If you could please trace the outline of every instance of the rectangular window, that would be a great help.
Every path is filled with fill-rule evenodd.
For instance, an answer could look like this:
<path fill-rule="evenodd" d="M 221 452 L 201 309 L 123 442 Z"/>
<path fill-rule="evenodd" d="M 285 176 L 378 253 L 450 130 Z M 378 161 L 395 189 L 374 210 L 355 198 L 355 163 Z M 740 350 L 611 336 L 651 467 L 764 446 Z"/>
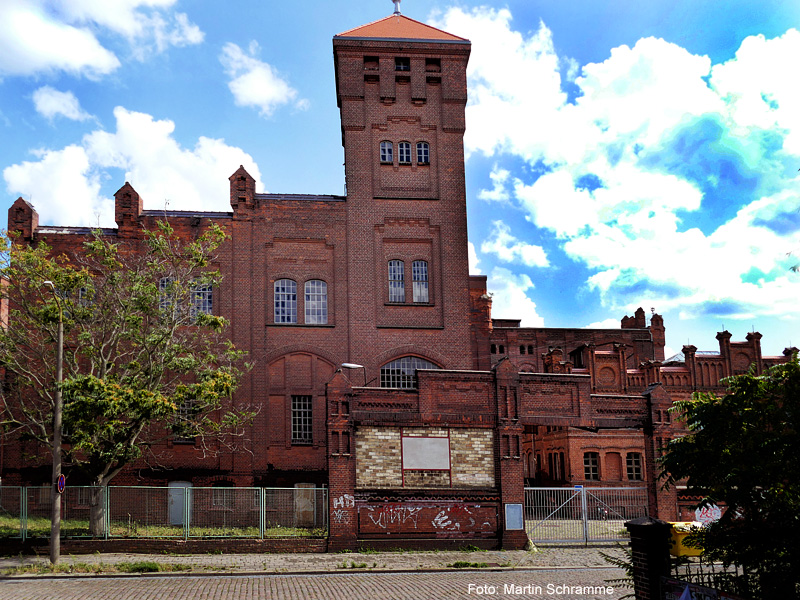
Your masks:
<path fill-rule="evenodd" d="M 413 291 L 413 302 L 418 303 L 429 303 L 428 284 L 428 263 L 425 261 L 414 261 L 412 265 Z"/>
<path fill-rule="evenodd" d="M 401 303 L 405 302 L 404 273 L 404 262 L 399 260 L 393 260 L 388 262 L 389 298 L 389 302 L 394 302 Z"/>
<path fill-rule="evenodd" d="M 310 444 L 312 441 L 312 396 L 302 395 L 291 395 L 291 419 L 292 435 L 291 440 L 293 444 Z"/>
<path fill-rule="evenodd" d="M 584 478 L 587 480 L 600 480 L 600 464 L 599 453 L 595 452 L 586 452 L 584 455 Z"/>
<path fill-rule="evenodd" d="M 233 486 L 215 486 L 212 490 L 212 505 L 216 507 L 232 508 L 234 503 L 234 490 Z"/>
<path fill-rule="evenodd" d="M 628 453 L 626 460 L 627 480 L 639 481 L 643 479 L 642 472 L 642 468 L 641 453 Z"/>
<path fill-rule="evenodd" d="M 410 71 L 410 59 L 407 57 L 396 57 L 395 60 L 395 71 Z"/>

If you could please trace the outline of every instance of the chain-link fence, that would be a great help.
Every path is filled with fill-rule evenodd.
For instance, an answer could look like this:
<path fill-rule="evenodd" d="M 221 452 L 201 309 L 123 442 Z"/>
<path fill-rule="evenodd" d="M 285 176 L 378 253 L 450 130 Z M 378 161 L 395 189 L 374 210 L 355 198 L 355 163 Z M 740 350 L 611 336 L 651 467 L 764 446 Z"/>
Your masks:
<path fill-rule="evenodd" d="M 61 497 L 62 537 L 139 538 L 197 538 L 201 537 L 274 538 L 292 537 L 325 538 L 328 533 L 328 506 L 327 489 L 314 487 L 277 488 L 193 487 L 184 481 L 166 487 L 122 486 L 94 487 L 68 486 Z M 49 536 L 53 489 L 49 487 L 24 487 L 0 486 L 0 537 L 29 539 Z"/>

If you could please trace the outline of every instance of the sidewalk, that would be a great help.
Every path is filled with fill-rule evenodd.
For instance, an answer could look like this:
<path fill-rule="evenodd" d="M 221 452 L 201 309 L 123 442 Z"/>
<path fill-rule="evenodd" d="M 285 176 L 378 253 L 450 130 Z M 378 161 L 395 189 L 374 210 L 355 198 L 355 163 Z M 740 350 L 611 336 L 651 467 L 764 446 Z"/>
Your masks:
<path fill-rule="evenodd" d="M 530 551 L 503 551 L 381 552 L 318 554 L 129 554 L 123 553 L 79 555 L 63 555 L 59 564 L 85 565 L 131 563 L 150 561 L 166 565 L 186 565 L 189 569 L 178 574 L 203 573 L 243 574 L 248 573 L 336 573 L 364 571 L 397 572 L 454 569 L 448 566 L 458 562 L 486 563 L 486 569 L 540 569 L 613 568 L 600 556 L 600 552 L 616 555 L 620 553 L 613 547 L 545 547 Z M 17 556 L 13 557 L 0 557 L 0 573 L 24 565 L 49 564 L 48 556 Z M 95 576 L 91 572 L 85 576 Z M 43 575 L 25 575 L 36 577 Z"/>

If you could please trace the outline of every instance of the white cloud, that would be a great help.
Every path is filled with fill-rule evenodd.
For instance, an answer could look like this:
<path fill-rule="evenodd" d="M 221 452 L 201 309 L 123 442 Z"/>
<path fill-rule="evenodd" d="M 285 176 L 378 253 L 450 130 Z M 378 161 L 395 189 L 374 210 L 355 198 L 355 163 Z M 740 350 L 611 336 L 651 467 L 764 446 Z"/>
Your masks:
<path fill-rule="evenodd" d="M 479 199 L 491 202 L 499 202 L 504 204 L 508 204 L 510 200 L 510 196 L 506 187 L 510 174 L 509 170 L 498 167 L 499 166 L 495 164 L 489 176 L 493 184 L 492 190 L 483 189 L 478 192 Z"/>
<path fill-rule="evenodd" d="M 481 275 L 481 270 L 479 266 L 479 259 L 474 245 L 472 242 L 468 242 L 468 255 L 469 273 L 475 275 Z"/>
<path fill-rule="evenodd" d="M 15 0 L 11 2 L 0 2 L 0 75 L 31 75 L 56 71 L 62 71 L 91 78 L 98 78 L 115 70 L 121 65 L 115 54 L 101 43 L 100 39 L 107 35 L 122 36 L 130 45 L 134 56 L 141 59 L 153 51 L 161 52 L 169 47 L 201 43 L 203 34 L 198 27 L 190 22 L 186 14 L 169 12 L 176 0 L 30 0 Z"/>
<path fill-rule="evenodd" d="M 79 101 L 72 92 L 61 92 L 49 86 L 44 86 L 37 89 L 33 94 L 33 99 L 36 111 L 47 119 L 52 120 L 57 116 L 62 116 L 71 120 L 84 121 L 94 118 L 89 114 L 81 109 Z"/>
<path fill-rule="evenodd" d="M 621 323 L 620 319 L 609 318 L 601 321 L 591 323 L 583 327 L 586 329 L 621 329 Z"/>
<path fill-rule="evenodd" d="M 98 174 L 91 164 L 84 148 L 76 145 L 71 145 L 60 150 L 39 152 L 39 161 L 28 161 L 7 167 L 2 173 L 10 192 L 22 195 L 36 207 L 44 224 L 51 223 L 77 225 L 97 225 L 97 214 L 102 218 L 100 224 L 108 225 L 108 200 L 100 197 L 100 184 Z M 113 223 L 113 203 L 110 208 L 110 223 Z"/>
<path fill-rule="evenodd" d="M 800 315 L 786 253 L 797 246 L 796 198 L 800 197 L 800 180 L 796 173 L 800 158 L 800 87 L 786 74 L 795 71 L 794 57 L 800 54 L 800 32 L 793 29 L 773 41 L 757 35 L 744 40 L 735 58 L 719 65 L 664 40 L 649 37 L 612 50 L 606 61 L 584 65 L 576 72 L 574 62 L 555 53 L 550 30 L 543 24 L 530 35 L 513 30 L 511 11 L 481 8 L 469 11 L 454 8 L 441 15 L 435 24 L 471 39 L 473 46 L 469 69 L 470 100 L 467 109 L 466 150 L 494 157 L 493 189 L 480 191 L 479 199 L 505 201 L 510 188 L 514 193 L 509 201 L 525 210 L 530 223 L 554 233 L 563 252 L 592 271 L 582 287 L 598 291 L 604 304 L 616 310 L 636 301 L 664 309 L 680 307 L 689 314 L 754 315 Z M 524 262 L 518 245 L 528 244 L 496 228 L 480 247 L 504 261 Z M 575 100 L 570 102 L 562 89 L 562 74 L 579 88 Z M 520 157 L 533 169 L 516 168 Z M 731 218 L 731 206 L 740 210 Z"/>
<path fill-rule="evenodd" d="M 295 101 L 298 94 L 280 75 L 273 66 L 256 58 L 259 48 L 257 42 L 251 42 L 247 54 L 235 43 L 226 43 L 219 58 L 230 80 L 228 85 L 237 105 L 256 107 L 262 116 L 268 117 L 280 106 Z M 308 100 L 302 99 L 295 102 L 295 107 L 302 110 L 308 108 Z"/>
<path fill-rule="evenodd" d="M 59 150 L 48 150 L 36 152 L 40 160 L 23 162 L 6 168 L 3 173 L 9 192 L 23 195 L 31 200 L 39 212 L 42 224 L 79 225 L 97 225 L 108 226 L 114 226 L 114 199 L 100 195 L 100 182 L 119 175 L 108 172 L 113 168 L 123 169 L 125 174 L 118 183 L 129 180 L 144 200 L 145 209 L 162 209 L 168 201 L 168 209 L 175 210 L 230 211 L 228 178 L 241 163 L 258 182 L 262 176 L 251 156 L 238 148 L 226 145 L 224 140 L 200 137 L 193 149 L 184 148 L 173 137 L 174 123 L 167 120 L 156 120 L 150 115 L 117 107 L 114 112 L 116 119 L 116 132 L 97 130 L 84 137 L 82 143 Z"/>
<path fill-rule="evenodd" d="M 502 262 L 523 264 L 529 267 L 546 267 L 550 265 L 544 250 L 541 246 L 532 245 L 520 241 L 510 233 L 510 228 L 499 219 L 492 223 L 493 227 L 489 237 L 481 244 L 481 252 L 495 254 Z"/>
<path fill-rule="evenodd" d="M 110 73 L 120 66 L 120 62 L 114 54 L 103 47 L 92 32 L 87 28 L 73 26 L 55 19 L 36 0 L 20 0 L 16 2 L 0 2 L 0 75 L 27 75 L 58 70 L 94 78 Z"/>
<path fill-rule="evenodd" d="M 487 289 L 492 295 L 492 315 L 496 318 L 521 319 L 521 326 L 526 327 L 544 327 L 544 319 L 536 312 L 536 305 L 527 294 L 528 290 L 532 290 L 534 285 L 529 276 L 524 274 L 517 275 L 502 267 L 494 267 L 487 281 Z"/>

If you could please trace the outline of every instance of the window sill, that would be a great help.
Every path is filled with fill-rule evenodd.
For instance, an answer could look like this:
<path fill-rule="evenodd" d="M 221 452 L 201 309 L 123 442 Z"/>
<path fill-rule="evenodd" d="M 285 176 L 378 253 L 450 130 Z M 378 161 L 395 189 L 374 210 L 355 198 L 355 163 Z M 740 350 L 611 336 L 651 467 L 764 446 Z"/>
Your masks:
<path fill-rule="evenodd" d="M 267 323 L 265 327 L 277 327 L 300 328 L 334 328 L 336 324 L 316 324 L 294 323 Z"/>
<path fill-rule="evenodd" d="M 291 446 L 296 446 L 309 447 L 313 446 L 313 442 L 311 441 L 291 441 Z"/>
<path fill-rule="evenodd" d="M 428 302 L 426 303 L 420 302 L 416 303 L 398 302 L 385 302 L 384 305 L 387 306 L 395 306 L 418 307 L 431 307 L 435 306 L 435 303 Z"/>

